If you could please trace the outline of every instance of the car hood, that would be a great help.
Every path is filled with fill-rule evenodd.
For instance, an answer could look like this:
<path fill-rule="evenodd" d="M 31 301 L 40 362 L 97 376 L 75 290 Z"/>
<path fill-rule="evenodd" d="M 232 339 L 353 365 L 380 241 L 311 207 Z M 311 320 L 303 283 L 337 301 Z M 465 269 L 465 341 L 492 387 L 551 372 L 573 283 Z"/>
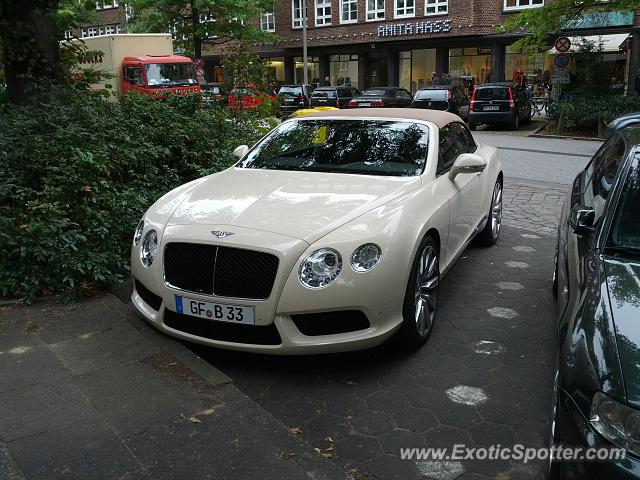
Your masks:
<path fill-rule="evenodd" d="M 220 226 L 236 226 L 267 231 L 301 239 L 311 244 L 336 228 L 369 211 L 420 186 L 420 177 L 398 177 L 273 170 L 231 168 L 206 178 L 180 199 L 168 222 L 173 225 L 200 224 Z M 168 196 L 166 202 L 176 201 Z"/>
<path fill-rule="evenodd" d="M 606 257 L 605 266 L 611 311 L 615 327 L 620 362 L 623 374 L 627 400 L 633 406 L 640 408 L 640 262 L 625 259 Z"/>

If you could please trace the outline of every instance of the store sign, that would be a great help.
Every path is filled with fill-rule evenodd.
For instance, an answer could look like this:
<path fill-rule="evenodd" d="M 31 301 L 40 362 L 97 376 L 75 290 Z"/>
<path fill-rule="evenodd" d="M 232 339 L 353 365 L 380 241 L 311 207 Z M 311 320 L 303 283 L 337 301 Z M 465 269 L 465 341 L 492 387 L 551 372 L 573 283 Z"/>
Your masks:
<path fill-rule="evenodd" d="M 565 17 L 560 19 L 562 23 L 565 23 L 563 29 L 573 30 L 574 29 L 601 28 L 634 25 L 634 11 L 611 11 L 609 12 L 592 12 L 583 14 L 576 18 L 567 21 Z"/>
<path fill-rule="evenodd" d="M 401 36 L 420 35 L 434 33 L 445 33 L 451 31 L 451 19 L 446 19 L 445 20 L 427 21 L 420 21 L 387 25 L 382 25 L 378 27 L 378 37 L 394 37 Z"/>

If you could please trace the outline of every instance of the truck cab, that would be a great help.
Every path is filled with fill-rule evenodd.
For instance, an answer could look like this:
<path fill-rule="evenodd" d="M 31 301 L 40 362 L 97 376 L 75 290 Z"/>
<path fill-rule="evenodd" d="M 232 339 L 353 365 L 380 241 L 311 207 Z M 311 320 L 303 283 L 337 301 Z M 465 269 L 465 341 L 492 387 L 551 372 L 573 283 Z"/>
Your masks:
<path fill-rule="evenodd" d="M 129 91 L 136 91 L 153 97 L 157 99 L 161 99 L 173 94 L 184 95 L 195 92 L 200 92 L 200 87 L 198 83 L 193 62 L 190 58 L 176 55 L 140 55 L 123 57 L 122 66 L 121 91 L 124 95 Z"/>

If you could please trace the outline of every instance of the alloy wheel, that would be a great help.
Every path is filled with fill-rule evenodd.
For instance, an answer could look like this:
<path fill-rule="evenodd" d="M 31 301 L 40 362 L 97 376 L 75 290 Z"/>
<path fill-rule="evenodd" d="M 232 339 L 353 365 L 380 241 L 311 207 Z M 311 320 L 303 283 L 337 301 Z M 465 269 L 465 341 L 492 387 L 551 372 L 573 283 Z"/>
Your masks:
<path fill-rule="evenodd" d="M 500 232 L 501 226 L 503 209 L 502 198 L 503 189 L 501 183 L 497 182 L 494 189 L 492 201 L 491 216 L 491 223 L 492 233 L 495 239 L 498 237 Z"/>
<path fill-rule="evenodd" d="M 439 277 L 439 270 L 437 252 L 433 246 L 427 245 L 421 253 L 418 266 L 418 270 L 416 274 L 415 301 L 415 318 L 416 328 L 420 336 L 427 336 L 432 328 L 435 317 L 438 299 Z"/>

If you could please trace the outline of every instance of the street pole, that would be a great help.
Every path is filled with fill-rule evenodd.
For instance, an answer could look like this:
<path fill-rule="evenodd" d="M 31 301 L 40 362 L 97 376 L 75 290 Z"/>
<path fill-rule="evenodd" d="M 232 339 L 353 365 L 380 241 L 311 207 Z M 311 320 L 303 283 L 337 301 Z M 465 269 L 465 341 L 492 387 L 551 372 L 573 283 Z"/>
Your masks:
<path fill-rule="evenodd" d="M 307 50 L 307 0 L 302 0 L 303 29 L 303 83 L 308 85 L 308 73 Z"/>

